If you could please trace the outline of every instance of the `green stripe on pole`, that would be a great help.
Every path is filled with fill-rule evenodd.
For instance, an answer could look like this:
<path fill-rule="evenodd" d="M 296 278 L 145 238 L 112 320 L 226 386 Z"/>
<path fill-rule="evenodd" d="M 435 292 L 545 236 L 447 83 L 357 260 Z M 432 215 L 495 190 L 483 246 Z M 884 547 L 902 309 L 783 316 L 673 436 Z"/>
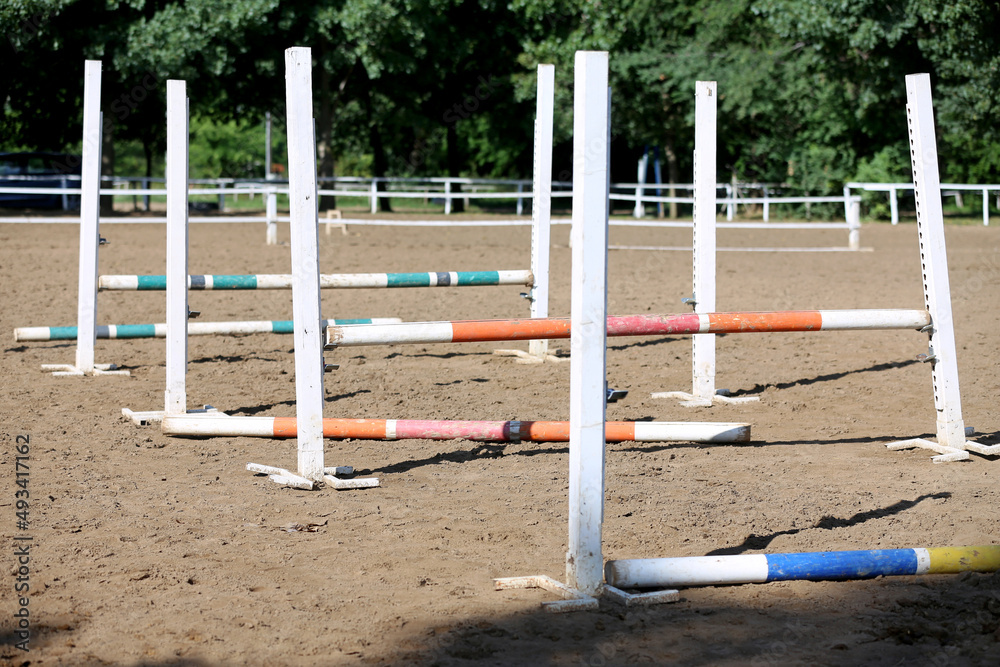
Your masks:
<path fill-rule="evenodd" d="M 499 284 L 500 277 L 498 271 L 474 271 L 470 272 L 457 272 L 457 286 L 486 286 Z"/>
<path fill-rule="evenodd" d="M 294 330 L 293 321 L 290 320 L 286 321 L 272 321 L 272 333 L 291 334 Z"/>
<path fill-rule="evenodd" d="M 166 289 L 166 275 L 138 275 L 137 290 L 162 291 Z"/>
<path fill-rule="evenodd" d="M 130 325 L 118 325 L 116 328 L 116 338 L 120 339 L 135 338 L 151 338 L 155 337 L 156 333 L 154 324 L 134 324 Z"/>
<path fill-rule="evenodd" d="M 237 290 L 248 290 L 257 289 L 257 275 L 215 275 L 211 277 L 213 282 L 212 290 L 232 289 Z"/>
<path fill-rule="evenodd" d="M 77 326 L 66 326 L 62 327 L 49 327 L 49 340 L 75 340 L 77 337 Z"/>
<path fill-rule="evenodd" d="M 430 286 L 430 274 L 426 273 L 387 273 L 387 287 L 419 287 Z"/>
<path fill-rule="evenodd" d="M 343 325 L 368 324 L 372 324 L 372 320 L 369 318 L 358 318 L 356 319 L 337 319 L 330 323 L 338 326 Z"/>

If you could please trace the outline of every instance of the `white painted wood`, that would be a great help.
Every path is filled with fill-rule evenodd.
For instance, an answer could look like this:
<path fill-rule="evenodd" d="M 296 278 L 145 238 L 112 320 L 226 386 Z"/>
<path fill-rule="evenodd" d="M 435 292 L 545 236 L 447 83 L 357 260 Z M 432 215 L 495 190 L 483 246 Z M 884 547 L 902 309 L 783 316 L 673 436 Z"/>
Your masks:
<path fill-rule="evenodd" d="M 552 161 L 554 94 L 554 65 L 540 64 L 537 69 L 537 90 L 535 131 L 532 218 L 532 246 L 531 271 L 534 277 L 534 283 L 531 292 L 531 303 L 530 314 L 532 318 L 548 318 L 549 294 L 551 206 L 552 190 Z M 548 340 L 538 340 L 529 342 L 529 355 L 543 360 L 548 352 Z"/>
<path fill-rule="evenodd" d="M 695 312 L 702 313 L 716 312 L 716 238 L 717 86 L 716 82 L 698 81 L 696 85 L 696 112 L 694 172 L 694 198 L 693 251 L 693 298 L 695 302 Z M 712 401 L 716 393 L 716 343 L 714 334 L 693 337 L 692 347 L 693 359 L 693 394 L 696 399 Z"/>
<path fill-rule="evenodd" d="M 907 110 L 912 164 L 925 305 L 931 316 L 930 350 L 929 354 L 932 358 L 932 380 L 937 421 L 937 438 L 940 445 L 961 449 L 965 446 L 965 429 L 962 415 L 944 228 L 941 191 L 929 74 L 916 74 L 906 76 Z"/>
<path fill-rule="evenodd" d="M 569 547 L 567 557 L 567 585 L 586 594 L 599 593 L 603 579 L 602 535 L 604 487 L 606 352 L 606 309 L 609 148 L 608 54 L 604 52 L 578 52 L 575 57 L 572 251 L 570 444 L 569 497 Z"/>
<path fill-rule="evenodd" d="M 189 127 L 188 104 L 185 81 L 167 80 L 167 143 L 166 166 L 167 209 L 166 302 L 166 372 L 165 413 L 169 415 L 182 415 L 186 413 L 186 386 L 188 307 L 188 191 L 189 165 L 188 161 Z"/>
<path fill-rule="evenodd" d="M 277 195 L 275 190 L 269 189 L 264 196 L 266 199 L 266 245 L 278 245 L 277 234 Z"/>
<path fill-rule="evenodd" d="M 637 185 L 635 191 L 635 203 L 633 213 L 633 217 L 637 219 L 644 217 L 644 209 L 643 198 L 646 193 L 644 188 L 647 179 L 648 165 L 648 152 L 644 152 L 637 162 Z"/>
<path fill-rule="evenodd" d="M 102 139 L 102 118 L 100 108 L 102 62 L 89 60 L 85 64 L 82 154 L 78 302 L 76 368 L 84 374 L 94 373 L 95 356 L 97 293 L 99 230 L 99 197 Z"/>
<path fill-rule="evenodd" d="M 291 221 L 290 225 L 292 258 L 294 331 L 298 462 L 298 474 L 317 483 L 323 479 L 323 445 L 322 416 L 324 395 L 318 252 L 318 212 L 312 92 L 311 49 L 297 46 L 285 51 L 288 150 Z"/>
<path fill-rule="evenodd" d="M 680 586 L 722 585 L 766 582 L 768 578 L 768 558 L 762 554 L 623 560 L 607 562 L 606 572 L 609 584 L 625 588 L 670 588 Z"/>

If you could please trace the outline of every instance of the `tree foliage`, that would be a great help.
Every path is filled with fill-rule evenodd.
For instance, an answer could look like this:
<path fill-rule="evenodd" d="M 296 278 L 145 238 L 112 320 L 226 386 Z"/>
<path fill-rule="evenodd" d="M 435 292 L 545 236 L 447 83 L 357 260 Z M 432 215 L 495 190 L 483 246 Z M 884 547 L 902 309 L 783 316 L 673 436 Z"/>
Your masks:
<path fill-rule="evenodd" d="M 690 181 L 694 80 L 718 81 L 720 178 L 786 183 L 812 193 L 837 192 L 843 182 L 860 176 L 894 178 L 907 174 L 904 75 L 920 71 L 932 74 L 945 179 L 981 182 L 1000 180 L 1000 5 L 990 0 L 902 0 L 890 4 L 865 0 L 468 0 L 6 0 L 1 5 L 0 148 L 66 149 L 79 141 L 82 59 L 103 60 L 105 128 L 115 142 L 131 141 L 143 146 L 150 166 L 163 151 L 163 89 L 167 78 L 187 79 L 192 110 L 205 137 L 210 122 L 236 133 L 258 126 L 267 111 L 284 116 L 283 49 L 296 45 L 313 47 L 317 131 L 322 173 L 360 171 L 377 175 L 454 174 L 513 177 L 530 174 L 535 65 L 548 61 L 557 67 L 556 177 L 568 176 L 573 56 L 581 48 L 611 52 L 613 178 L 631 181 L 636 158 L 647 145 L 662 148 L 672 182 Z M 218 160 L 218 168 L 239 172 L 246 164 L 259 173 L 259 160 L 248 159 L 246 145 L 235 157 Z M 216 132 L 219 149 L 227 142 Z"/>

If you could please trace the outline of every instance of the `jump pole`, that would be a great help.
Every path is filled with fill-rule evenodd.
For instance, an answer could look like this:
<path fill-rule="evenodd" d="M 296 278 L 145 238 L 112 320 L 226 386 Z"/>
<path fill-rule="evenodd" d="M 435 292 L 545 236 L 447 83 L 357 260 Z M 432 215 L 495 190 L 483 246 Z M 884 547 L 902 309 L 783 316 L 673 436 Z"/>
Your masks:
<path fill-rule="evenodd" d="M 1000 569 L 1000 546 L 890 549 L 801 553 L 689 557 L 608 561 L 605 567 L 605 578 L 608 584 L 620 588 L 666 588 L 755 583 L 800 580 L 814 581 L 867 579 L 882 576 L 937 574 L 952 574 L 969 571 L 978 572 L 994 572 Z"/>
<path fill-rule="evenodd" d="M 926 310 L 904 309 L 871 309 L 867 310 L 837 310 L 746 312 L 611 316 L 606 318 L 606 332 L 609 337 L 738 333 L 816 332 L 820 331 L 922 329 L 932 320 Z M 549 318 L 545 319 L 449 321 L 327 327 L 327 348 L 375 345 L 491 342 L 497 341 L 571 338 L 572 322 L 570 318 Z"/>
<path fill-rule="evenodd" d="M 288 334 L 293 333 L 293 320 L 263 321 L 187 322 L 188 336 L 212 335 L 242 335 L 263 333 Z M 97 325 L 96 339 L 124 339 L 167 338 L 167 323 Z M 38 342 L 62 340 L 77 340 L 77 326 L 65 327 L 22 327 L 14 330 L 14 341 L 19 342 Z M 323 326 L 342 326 L 364 324 L 384 324 L 401 323 L 401 318 L 366 318 L 349 319 L 323 320 Z"/>
<path fill-rule="evenodd" d="M 413 439 L 432 440 L 450 440 L 457 439 L 491 442 L 570 442 L 570 421 L 486 421 L 345 419 L 325 418 L 323 422 L 323 436 L 328 439 L 401 440 Z M 743 423 L 683 422 L 607 422 L 605 434 L 607 442 L 637 441 L 642 442 L 696 442 L 700 443 L 745 442 L 750 441 L 750 425 Z M 168 416 L 163 420 L 163 431 L 166 435 L 184 437 L 238 437 L 293 438 L 297 436 L 297 418 L 219 415 L 198 417 Z"/>
<path fill-rule="evenodd" d="M 321 289 L 404 288 L 523 285 L 530 287 L 534 284 L 534 272 L 529 270 L 498 270 L 494 271 L 455 271 L 411 273 L 383 273 L 323 274 L 319 276 Z M 260 290 L 286 290 L 292 288 L 293 278 L 290 274 L 247 274 L 243 275 L 190 275 L 187 280 L 188 289 L 197 291 Z M 104 291 L 164 291 L 168 279 L 162 275 L 102 275 L 98 281 L 98 289 Z"/>
<path fill-rule="evenodd" d="M 530 318 L 548 318 L 552 177 L 553 120 L 554 114 L 554 66 L 549 64 L 538 64 L 537 71 L 536 116 L 534 128 L 533 195 L 532 206 L 532 240 L 531 271 L 533 278 L 530 292 L 526 296 L 530 301 Z M 502 356 L 517 356 L 522 363 L 540 363 L 547 360 L 560 361 L 557 357 L 548 354 L 548 340 L 532 340 L 527 353 L 521 350 L 495 350 L 494 354 Z"/>
<path fill-rule="evenodd" d="M 78 332 L 75 365 L 65 364 L 43 364 L 42 369 L 58 376 L 109 375 L 129 375 L 128 370 L 115 370 L 114 364 L 95 364 L 96 316 L 96 286 L 98 269 L 100 186 L 100 176 L 102 141 L 102 115 L 100 110 L 102 65 L 100 61 L 85 61 L 82 155 L 78 298 L 77 328 Z"/>
<path fill-rule="evenodd" d="M 695 92 L 694 209 L 692 234 L 693 242 L 693 295 L 686 301 L 692 305 L 696 313 L 710 313 L 716 310 L 717 198 L 717 84 L 713 81 L 696 81 Z M 715 401 L 730 403 L 757 401 L 758 397 L 728 398 L 728 390 L 716 390 L 716 343 L 714 334 L 692 337 L 692 392 L 661 392 L 653 394 L 653 398 L 678 398 L 686 407 L 709 406 Z"/>

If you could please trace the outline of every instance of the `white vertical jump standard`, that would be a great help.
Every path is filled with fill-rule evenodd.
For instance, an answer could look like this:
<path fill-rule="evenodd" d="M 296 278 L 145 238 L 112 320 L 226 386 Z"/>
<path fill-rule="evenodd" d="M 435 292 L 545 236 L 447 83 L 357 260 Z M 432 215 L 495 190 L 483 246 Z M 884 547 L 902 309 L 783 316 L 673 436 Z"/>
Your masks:
<path fill-rule="evenodd" d="M 189 103 L 186 93 L 186 81 L 168 79 L 166 88 L 167 106 L 166 202 L 166 352 L 165 357 L 166 385 L 163 411 L 134 411 L 128 408 L 122 408 L 122 414 L 138 426 L 160 421 L 166 416 L 209 414 L 220 414 L 211 406 L 191 411 L 187 411 L 186 384 L 189 315 L 188 294 L 188 217 L 189 171 Z"/>
<path fill-rule="evenodd" d="M 988 446 L 966 440 L 966 430 L 962 416 L 956 350 L 944 229 L 942 202 L 930 81 L 928 73 L 906 76 L 907 114 L 925 306 L 931 316 L 931 324 L 925 328 L 929 334 L 929 351 L 926 359 L 930 364 L 937 421 L 936 425 L 937 443 L 921 438 L 892 443 L 887 446 L 893 450 L 920 447 L 939 452 L 934 461 L 964 460 L 969 457 L 968 451 L 990 455 L 1000 453 L 1000 445 Z"/>
<path fill-rule="evenodd" d="M 716 310 L 716 240 L 717 216 L 716 193 L 717 137 L 717 82 L 699 81 L 695 83 L 696 113 L 694 163 L 694 209 L 692 234 L 694 258 L 693 265 L 693 295 L 688 301 L 697 313 L 710 313 Z M 716 390 L 716 342 L 714 333 L 692 337 L 692 366 L 693 386 L 692 393 L 680 392 L 661 392 L 652 394 L 652 398 L 678 398 L 687 407 L 710 407 L 714 401 L 732 403 L 755 401 L 757 397 L 729 398 L 726 390 Z"/>
<path fill-rule="evenodd" d="M 565 611 L 598 608 L 597 596 L 612 589 L 603 585 L 602 525 L 603 521 L 605 448 L 607 256 L 609 184 L 610 102 L 607 52 L 577 52 L 575 62 L 574 107 L 574 169 L 572 245 L 571 348 L 570 446 L 569 463 L 569 534 L 565 585 L 544 575 L 495 579 L 496 590 L 515 588 L 543 588 L 565 599 L 543 604 L 548 611 Z M 676 598 L 676 593 L 659 594 L 663 601 Z M 619 599 L 635 598 L 615 589 Z"/>
<path fill-rule="evenodd" d="M 536 116 L 534 130 L 534 139 L 531 272 L 534 278 L 529 294 L 531 318 L 548 318 L 549 293 L 552 180 L 553 119 L 554 115 L 554 65 L 539 64 L 537 68 Z M 517 356 L 522 363 L 540 363 L 546 361 L 563 361 L 553 355 L 548 354 L 548 340 L 531 340 L 527 354 L 520 350 L 495 350 L 494 354 L 505 356 Z"/>
<path fill-rule="evenodd" d="M 574 170 L 572 275 L 571 312 L 571 367 L 569 481 L 569 535 L 566 568 L 567 585 L 589 596 L 597 594 L 601 588 L 603 563 L 601 546 L 603 521 L 606 387 L 607 259 L 610 126 L 610 102 L 607 52 L 577 52 L 575 60 L 574 129 Z"/>
<path fill-rule="evenodd" d="M 324 468 L 323 428 L 324 370 L 318 244 L 318 208 L 314 121 L 313 117 L 311 48 L 295 47 L 285 51 L 290 215 L 290 236 L 292 256 L 294 339 L 297 438 L 297 475 L 284 469 L 250 463 L 247 470 L 268 474 L 276 483 L 311 490 L 316 482 L 325 482 L 336 488 L 357 488 L 377 486 L 378 480 L 337 480 L 335 474 L 351 472 L 349 468 Z"/>
<path fill-rule="evenodd" d="M 188 269 L 188 218 L 189 140 L 189 106 L 185 81 L 167 81 L 167 130 L 168 134 L 166 164 L 167 199 L 166 302 L 166 369 L 165 414 L 186 414 L 187 327 L 189 316 L 187 277 Z"/>
<path fill-rule="evenodd" d="M 82 155 L 78 301 L 76 365 L 64 364 L 43 364 L 41 368 L 57 376 L 109 375 L 129 375 L 128 370 L 114 370 L 114 364 L 95 364 L 96 321 L 99 235 L 100 179 L 102 140 L 102 115 L 100 110 L 102 62 L 89 60 L 85 62 Z"/>

